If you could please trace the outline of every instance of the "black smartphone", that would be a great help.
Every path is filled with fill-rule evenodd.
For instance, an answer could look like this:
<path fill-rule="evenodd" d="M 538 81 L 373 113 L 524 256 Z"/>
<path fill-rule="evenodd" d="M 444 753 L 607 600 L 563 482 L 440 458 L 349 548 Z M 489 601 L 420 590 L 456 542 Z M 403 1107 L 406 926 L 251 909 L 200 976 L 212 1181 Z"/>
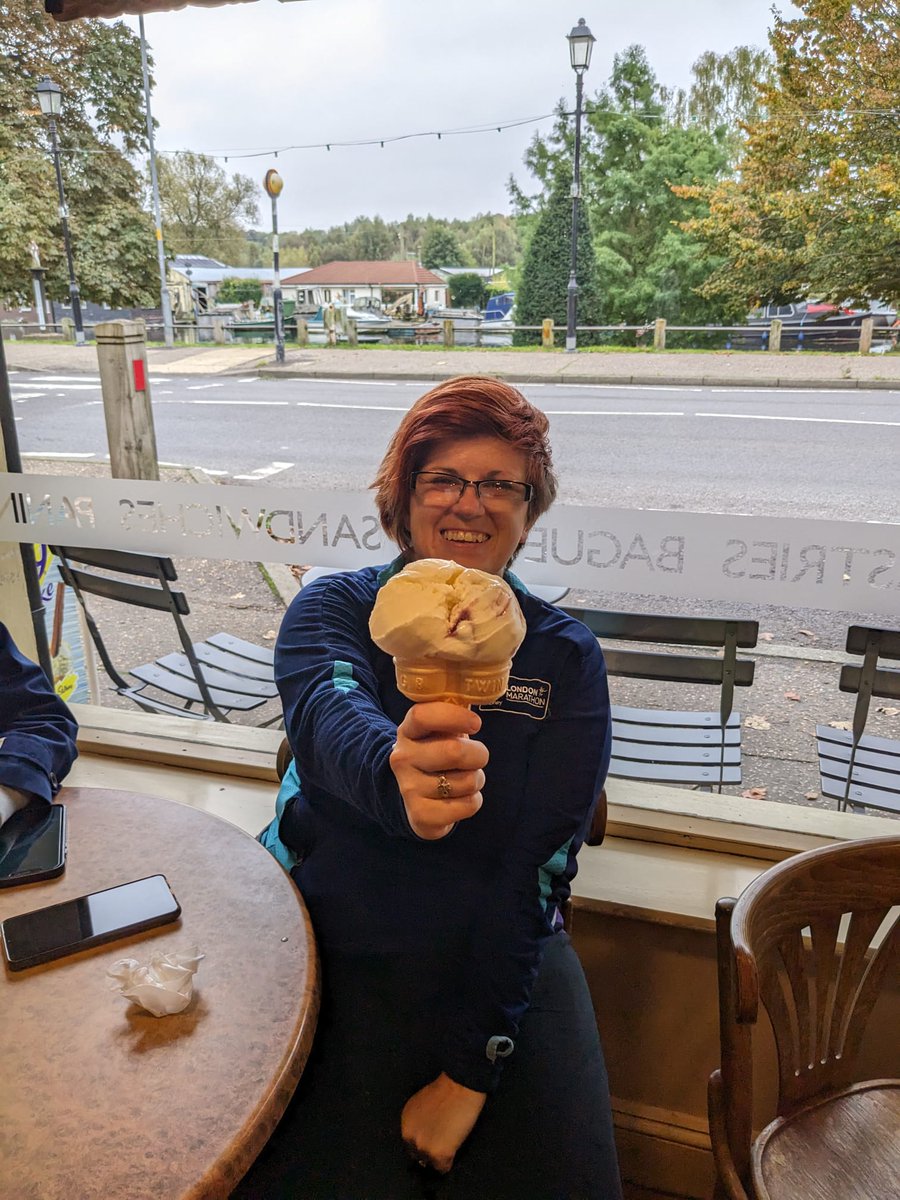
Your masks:
<path fill-rule="evenodd" d="M 61 874 L 65 866 L 66 834 L 66 810 L 62 804 L 49 804 L 42 800 L 34 800 L 10 816 L 0 827 L 0 887 L 6 887 L 53 878 Z"/>
<path fill-rule="evenodd" d="M 8 918 L 0 926 L 4 952 L 11 971 L 20 970 L 125 936 L 175 921 L 180 915 L 181 909 L 164 876 L 159 874 Z"/>

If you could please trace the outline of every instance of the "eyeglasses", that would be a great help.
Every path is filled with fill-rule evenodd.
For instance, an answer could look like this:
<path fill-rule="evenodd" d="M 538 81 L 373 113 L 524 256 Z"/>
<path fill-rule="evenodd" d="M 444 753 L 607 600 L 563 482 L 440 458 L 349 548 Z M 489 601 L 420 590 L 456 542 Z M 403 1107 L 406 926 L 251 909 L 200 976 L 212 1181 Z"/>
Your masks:
<path fill-rule="evenodd" d="M 451 474 L 427 471 L 415 471 L 410 476 L 410 487 L 425 505 L 442 506 L 452 504 L 463 496 L 467 487 L 472 486 L 478 498 L 485 507 L 498 509 L 515 507 L 524 502 L 530 501 L 534 486 L 524 482 L 500 479 L 466 480 Z"/>

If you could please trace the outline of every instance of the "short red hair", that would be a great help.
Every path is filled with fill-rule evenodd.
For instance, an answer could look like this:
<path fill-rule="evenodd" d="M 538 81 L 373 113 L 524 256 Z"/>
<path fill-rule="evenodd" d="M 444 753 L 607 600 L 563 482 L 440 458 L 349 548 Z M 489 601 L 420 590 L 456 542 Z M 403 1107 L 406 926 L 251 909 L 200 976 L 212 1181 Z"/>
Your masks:
<path fill-rule="evenodd" d="M 420 469 L 434 446 L 441 442 L 488 436 L 497 437 L 524 453 L 527 463 L 526 480 L 533 488 L 527 523 L 532 524 L 551 506 L 558 492 L 548 435 L 549 423 L 546 416 L 526 399 L 519 390 L 497 379 L 483 376 L 459 376 L 443 382 L 422 396 L 405 415 L 392 438 L 372 485 L 376 492 L 376 503 L 383 530 L 405 551 L 410 550 L 409 515 L 411 473 Z"/>

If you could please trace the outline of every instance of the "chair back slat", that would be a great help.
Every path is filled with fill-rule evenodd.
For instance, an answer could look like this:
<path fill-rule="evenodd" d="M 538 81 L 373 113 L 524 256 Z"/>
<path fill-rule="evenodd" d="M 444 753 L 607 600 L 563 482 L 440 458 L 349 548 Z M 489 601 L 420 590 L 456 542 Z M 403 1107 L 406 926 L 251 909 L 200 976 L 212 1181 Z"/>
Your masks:
<path fill-rule="evenodd" d="M 137 553 L 95 548 L 62 547 L 50 546 L 52 553 L 59 557 L 75 563 L 115 571 L 121 574 L 134 575 L 151 578 L 163 577 L 170 582 L 177 580 L 177 573 L 171 559 Z"/>
<path fill-rule="evenodd" d="M 174 610 L 183 615 L 189 614 L 189 607 L 184 593 L 174 591 L 166 593 L 157 588 L 149 586 L 97 575 L 92 572 L 70 569 L 65 574 L 60 566 L 64 580 L 78 587 L 82 592 L 144 608 L 167 612 Z"/>
<path fill-rule="evenodd" d="M 601 642 L 609 676 L 673 682 L 722 685 L 725 671 L 723 659 L 620 649 L 608 646 Z M 733 681 L 737 686 L 749 686 L 753 683 L 755 663 L 748 660 L 738 660 L 734 665 Z"/>
<path fill-rule="evenodd" d="M 900 631 L 883 629 L 865 626 L 853 625 L 848 628 L 846 647 L 848 653 L 859 655 L 864 655 L 873 638 L 877 636 L 879 657 L 892 660 L 900 660 Z"/>
<path fill-rule="evenodd" d="M 728 619 L 629 613 L 561 606 L 565 612 L 586 624 L 597 637 L 629 641 L 691 646 L 722 647 L 725 643 L 729 626 L 734 626 L 736 646 L 740 648 L 754 648 L 758 639 L 758 621 L 729 621 Z"/>
<path fill-rule="evenodd" d="M 876 669 L 873 673 L 871 695 L 879 698 L 896 700 L 900 698 L 900 670 L 884 669 Z M 839 688 L 842 692 L 855 694 L 859 692 L 863 669 L 855 664 L 846 664 L 842 667 L 839 682 Z"/>

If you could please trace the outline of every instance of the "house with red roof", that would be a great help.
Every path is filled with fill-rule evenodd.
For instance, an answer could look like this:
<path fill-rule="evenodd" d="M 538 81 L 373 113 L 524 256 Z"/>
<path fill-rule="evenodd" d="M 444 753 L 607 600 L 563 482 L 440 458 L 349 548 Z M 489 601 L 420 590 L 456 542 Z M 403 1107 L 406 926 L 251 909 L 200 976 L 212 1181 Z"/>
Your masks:
<path fill-rule="evenodd" d="M 285 299 L 295 299 L 300 310 L 307 310 L 331 303 L 361 307 L 375 307 L 387 310 L 397 306 L 407 306 L 414 312 L 446 307 L 449 301 L 447 282 L 415 261 L 400 261 L 334 261 L 302 272 L 284 276 L 281 281 Z"/>

